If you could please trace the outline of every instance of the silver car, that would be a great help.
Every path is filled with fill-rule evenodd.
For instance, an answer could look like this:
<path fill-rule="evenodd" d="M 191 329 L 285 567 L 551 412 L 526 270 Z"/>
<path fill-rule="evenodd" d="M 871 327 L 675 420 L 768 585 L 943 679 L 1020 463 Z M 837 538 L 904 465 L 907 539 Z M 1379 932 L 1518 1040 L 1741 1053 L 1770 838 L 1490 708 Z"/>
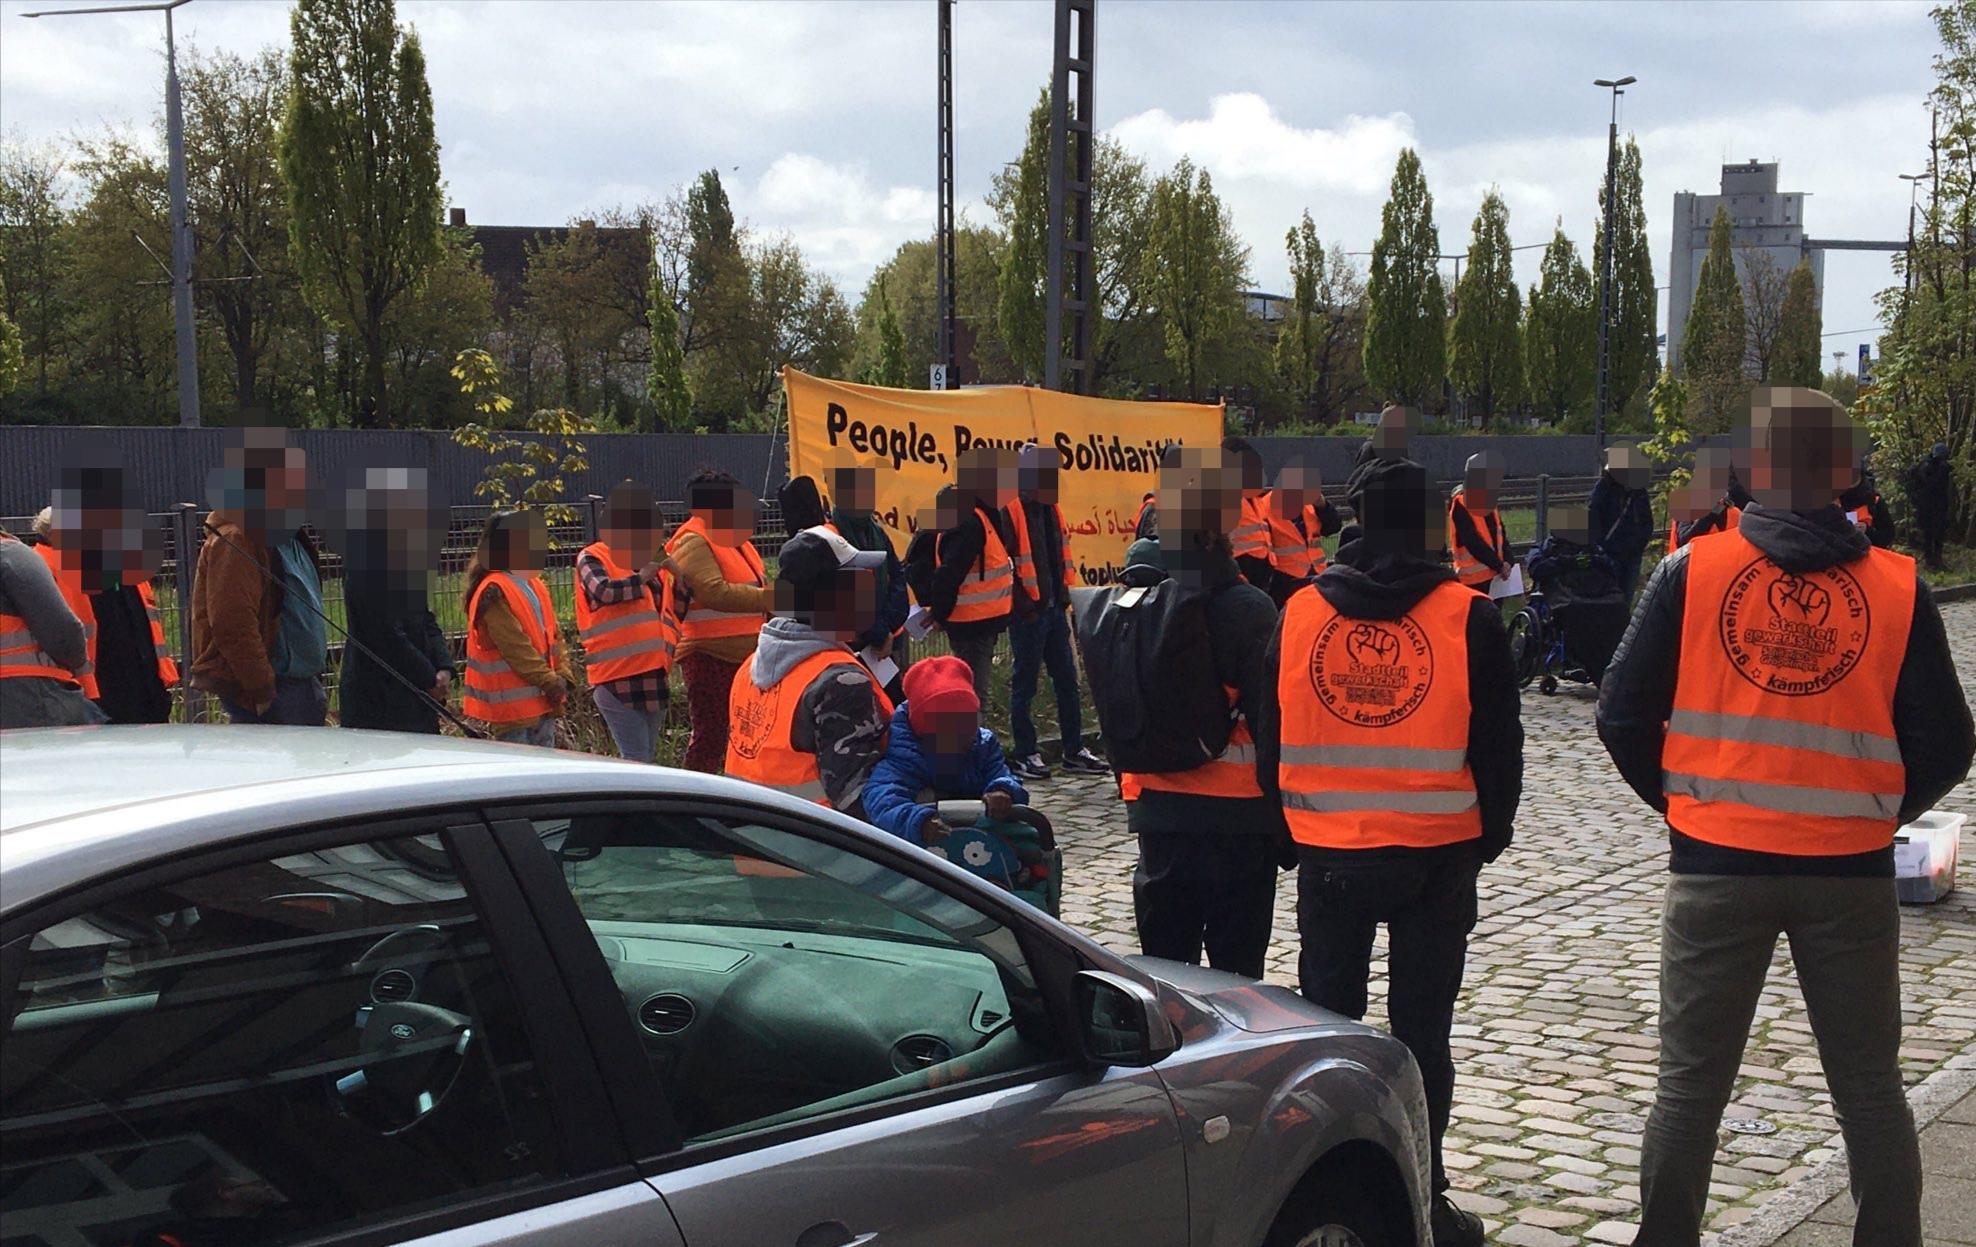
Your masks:
<path fill-rule="evenodd" d="M 1401 1044 L 1279 990 L 1177 963 L 1122 958 L 937 858 L 835 813 L 750 784 L 577 754 L 386 733 L 261 727 L 128 727 L 6 732 L 0 744 L 0 1238 L 10 1247 L 197 1247 L 298 1242 L 823 1247 L 1064 1243 L 1079 1247 L 1427 1244 L 1427 1117 L 1417 1070 Z"/>

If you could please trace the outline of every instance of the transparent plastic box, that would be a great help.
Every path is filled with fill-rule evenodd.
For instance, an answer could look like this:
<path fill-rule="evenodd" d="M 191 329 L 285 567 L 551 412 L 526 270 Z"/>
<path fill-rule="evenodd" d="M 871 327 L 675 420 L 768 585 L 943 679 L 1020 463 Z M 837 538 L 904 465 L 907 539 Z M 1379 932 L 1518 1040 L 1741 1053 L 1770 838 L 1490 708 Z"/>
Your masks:
<path fill-rule="evenodd" d="M 1911 904 L 1935 903 L 1955 890 L 1960 835 L 1967 818 L 1965 814 L 1932 811 L 1899 829 L 1895 838 L 1895 869 L 1899 902 Z"/>

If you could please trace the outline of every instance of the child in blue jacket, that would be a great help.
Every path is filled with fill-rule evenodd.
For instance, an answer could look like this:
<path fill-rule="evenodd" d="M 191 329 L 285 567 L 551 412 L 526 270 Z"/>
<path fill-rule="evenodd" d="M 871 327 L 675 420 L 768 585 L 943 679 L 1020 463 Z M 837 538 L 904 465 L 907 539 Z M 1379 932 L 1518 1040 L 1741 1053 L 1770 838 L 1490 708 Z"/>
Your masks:
<path fill-rule="evenodd" d="M 864 817 L 875 826 L 919 846 L 939 843 L 954 831 L 939 820 L 934 804 L 922 803 L 921 796 L 930 789 L 934 800 L 983 800 L 988 818 L 1005 822 L 1016 805 L 1029 803 L 1025 787 L 1011 774 L 996 736 L 980 723 L 980 705 L 969 664 L 958 658 L 937 655 L 915 663 L 904 675 L 903 687 L 907 700 L 895 710 L 888 750 L 873 769 L 864 791 Z"/>

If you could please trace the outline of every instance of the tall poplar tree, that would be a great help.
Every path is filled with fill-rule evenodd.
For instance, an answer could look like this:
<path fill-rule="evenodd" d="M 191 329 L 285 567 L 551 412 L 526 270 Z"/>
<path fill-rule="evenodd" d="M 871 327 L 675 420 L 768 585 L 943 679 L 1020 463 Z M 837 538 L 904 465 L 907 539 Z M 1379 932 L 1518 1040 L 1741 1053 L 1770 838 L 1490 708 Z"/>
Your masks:
<path fill-rule="evenodd" d="M 1520 338 L 1523 304 L 1513 274 L 1513 255 L 1508 235 L 1508 208 L 1494 188 L 1485 195 L 1474 223 L 1465 269 L 1457 287 L 1456 312 L 1450 334 L 1449 370 L 1454 389 L 1484 417 L 1508 413 L 1522 401 L 1524 390 L 1523 359 Z"/>
<path fill-rule="evenodd" d="M 362 344 L 364 370 L 356 423 L 371 428 L 388 422 L 385 379 L 387 318 L 396 300 L 417 286 L 441 255 L 441 200 L 439 154 L 424 56 L 416 33 L 397 25 L 393 0 L 297 0 L 291 19 L 288 101 L 279 139 L 278 161 L 288 197 L 292 262 L 301 278 L 305 296 L 318 313 L 352 328 Z"/>
<path fill-rule="evenodd" d="M 655 411 L 655 431 L 682 432 L 690 429 L 692 404 L 690 388 L 687 380 L 679 317 L 673 293 L 667 286 L 656 263 L 651 274 L 648 315 L 650 350 L 647 377 L 647 393 Z"/>
<path fill-rule="evenodd" d="M 1416 153 L 1410 147 L 1401 151 L 1382 216 L 1382 230 L 1374 246 L 1367 288 L 1368 311 L 1363 355 L 1366 377 L 1380 397 L 1416 407 L 1439 397 L 1446 370 L 1446 296 L 1438 270 L 1439 240 L 1432 213 L 1433 203 Z"/>
<path fill-rule="evenodd" d="M 1318 370 L 1318 358 L 1322 343 L 1316 319 L 1319 314 L 1319 290 L 1324 276 L 1325 254 L 1308 210 L 1303 212 L 1300 223 L 1285 234 L 1292 284 L 1292 309 L 1277 340 L 1276 353 L 1277 369 L 1290 385 L 1295 401 L 1301 405 L 1311 396 Z"/>
<path fill-rule="evenodd" d="M 1629 135 L 1619 152 L 1615 174 L 1615 234 L 1609 374 L 1611 407 L 1614 412 L 1622 411 L 1653 384 L 1658 371 L 1657 324 L 1658 307 L 1651 254 L 1648 245 L 1640 153 L 1635 139 Z M 1605 251 L 1605 186 L 1602 178 L 1598 195 L 1599 214 L 1591 269 L 1596 297 Z"/>
<path fill-rule="evenodd" d="M 1696 409 L 1696 431 L 1704 434 L 1726 431 L 1733 423 L 1745 391 L 1746 330 L 1742 288 L 1734 263 L 1731 222 L 1725 207 L 1719 205 L 1710 230 L 1708 251 L 1701 266 L 1694 299 L 1684 330 L 1680 361 L 1690 398 Z"/>
<path fill-rule="evenodd" d="M 1555 424 L 1591 405 L 1596 385 L 1597 349 L 1597 292 L 1592 278 L 1560 223 L 1543 254 L 1539 283 L 1530 289 L 1524 339 L 1525 371 L 1531 398 L 1538 415 Z"/>
<path fill-rule="evenodd" d="M 1772 377 L 1779 385 L 1816 387 L 1823 383 L 1822 322 L 1815 280 L 1808 262 L 1801 260 L 1788 275 L 1782 306 Z"/>
<path fill-rule="evenodd" d="M 1233 232 L 1231 220 L 1214 191 L 1209 174 L 1183 157 L 1170 173 L 1158 179 L 1153 187 L 1151 235 L 1146 257 L 1145 281 L 1150 302 L 1163 328 L 1166 353 L 1179 381 L 1190 397 L 1199 396 L 1206 353 L 1227 336 L 1237 314 L 1240 292 L 1247 273 L 1247 252 Z"/>

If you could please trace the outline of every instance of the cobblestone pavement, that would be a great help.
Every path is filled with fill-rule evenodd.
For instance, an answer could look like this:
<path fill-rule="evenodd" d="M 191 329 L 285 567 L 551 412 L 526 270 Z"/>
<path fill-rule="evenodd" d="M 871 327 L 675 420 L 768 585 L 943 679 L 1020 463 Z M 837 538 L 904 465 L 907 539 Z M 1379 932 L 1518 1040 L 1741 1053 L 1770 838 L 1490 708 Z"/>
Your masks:
<path fill-rule="evenodd" d="M 1665 828 L 1622 783 L 1596 739 L 1591 690 L 1568 688 L 1554 696 L 1525 695 L 1526 788 L 1514 846 L 1482 875 L 1481 911 L 1454 1034 L 1460 1076 L 1446 1158 L 1459 1201 L 1485 1218 L 1495 1243 L 1524 1247 L 1630 1243 L 1634 1233 L 1640 1136 L 1655 1084 L 1658 928 L 1664 877 Z M 1740 1223 L 1765 1199 L 1830 1155 L 1836 1127 L 1803 1003 L 1781 942 L 1727 1118 L 1751 1122 L 1766 1133 L 1724 1134 L 1710 1200 L 1710 1227 L 1718 1231 Z M 1911 1086 L 1960 1053 L 1976 1055 L 1976 834 L 1964 833 L 1959 891 L 1935 906 L 1903 909 L 1904 1074 Z M 1135 849 L 1109 781 L 1059 779 L 1032 787 L 1036 805 L 1052 817 L 1067 854 L 1064 918 L 1119 951 L 1137 951 L 1130 892 Z M 1281 881 L 1268 979 L 1294 987 L 1296 948 L 1293 876 Z M 1965 691 L 1976 701 L 1976 601 L 1943 606 Z M 1976 783 L 1965 782 L 1943 806 L 1976 815 Z M 1383 963 L 1376 963 L 1370 1021 L 1384 1023 Z"/>

